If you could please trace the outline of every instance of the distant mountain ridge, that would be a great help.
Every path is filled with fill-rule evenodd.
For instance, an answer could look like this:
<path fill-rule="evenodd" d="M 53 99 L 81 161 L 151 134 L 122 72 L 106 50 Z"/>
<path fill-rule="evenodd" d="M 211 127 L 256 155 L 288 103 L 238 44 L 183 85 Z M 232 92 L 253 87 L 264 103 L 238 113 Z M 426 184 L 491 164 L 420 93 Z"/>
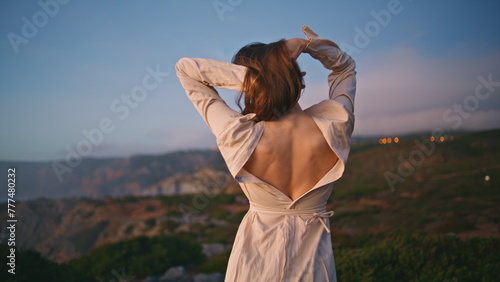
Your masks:
<path fill-rule="evenodd" d="M 228 185 L 234 187 L 235 181 L 231 178 L 220 152 L 212 150 L 193 150 L 189 151 L 180 151 L 159 155 L 143 155 L 124 158 L 114 158 L 100 159 L 86 158 L 70 172 L 64 174 L 63 181 L 60 182 L 52 166 L 52 162 L 18 162 L 0 161 L 0 170 L 6 172 L 8 167 L 16 167 L 17 184 L 16 199 L 23 200 L 38 198 L 64 198 L 79 197 L 98 198 L 107 196 L 140 195 L 171 195 L 191 193 L 195 193 L 200 189 L 206 189 L 206 183 L 216 184 L 214 189 L 225 189 Z M 6 201 L 6 192 L 0 196 L 0 201 Z M 4 172 L 0 177 L 1 181 L 7 176 Z"/>
<path fill-rule="evenodd" d="M 17 183 L 16 200 L 26 200 L 40 198 L 76 198 L 80 197 L 97 198 L 109 196 L 114 197 L 128 195 L 140 196 L 145 195 L 174 195 L 196 193 L 203 189 L 228 189 L 229 193 L 241 191 L 237 183 L 230 174 L 220 152 L 215 150 L 207 149 L 203 150 L 188 150 L 171 152 L 161 155 L 139 155 L 122 158 L 85 158 L 70 172 L 63 173 L 63 182 L 59 181 L 52 162 L 32 162 L 0 161 L 0 181 L 5 184 L 7 167 L 17 167 Z M 376 145 L 378 137 L 352 137 L 353 144 Z M 408 141 L 428 136 L 424 133 L 413 133 L 399 136 L 401 141 Z M 454 131 L 447 134 L 458 136 L 467 135 L 465 131 Z M 0 197 L 0 202 L 6 202 L 7 193 L 2 193 Z M 354 146 L 352 151 L 365 148 L 361 146 Z M 467 133 L 473 136 L 485 133 Z"/>

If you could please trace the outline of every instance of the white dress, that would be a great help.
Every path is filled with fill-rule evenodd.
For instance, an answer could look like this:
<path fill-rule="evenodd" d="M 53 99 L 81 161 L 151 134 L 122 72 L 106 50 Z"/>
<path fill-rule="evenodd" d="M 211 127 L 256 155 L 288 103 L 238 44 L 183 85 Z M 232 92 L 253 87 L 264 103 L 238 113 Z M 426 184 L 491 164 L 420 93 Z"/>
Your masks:
<path fill-rule="evenodd" d="M 259 141 L 264 131 L 265 122 L 255 120 L 253 113 L 244 115 L 231 109 L 218 94 L 214 87 L 239 90 L 245 75 L 246 67 L 208 59 L 190 58 L 181 58 L 176 65 L 177 74 L 190 99 L 216 137 L 218 146 L 231 174 L 239 183 L 250 203 L 250 209 L 244 217 L 237 232 L 227 267 L 225 281 L 336 281 L 335 265 L 329 227 L 329 218 L 334 212 L 324 210 L 335 181 L 341 177 L 350 148 L 350 138 L 354 124 L 354 100 L 356 85 L 355 63 L 349 55 L 337 48 L 334 43 L 307 32 L 306 26 L 305 33 L 311 40 L 306 50 L 312 57 L 317 59 L 329 70 L 328 81 L 330 88 L 328 98 L 304 110 L 317 124 L 331 148 L 340 157 L 336 164 L 313 188 L 297 199 L 292 200 L 278 189 L 254 176 L 243 168 Z"/>

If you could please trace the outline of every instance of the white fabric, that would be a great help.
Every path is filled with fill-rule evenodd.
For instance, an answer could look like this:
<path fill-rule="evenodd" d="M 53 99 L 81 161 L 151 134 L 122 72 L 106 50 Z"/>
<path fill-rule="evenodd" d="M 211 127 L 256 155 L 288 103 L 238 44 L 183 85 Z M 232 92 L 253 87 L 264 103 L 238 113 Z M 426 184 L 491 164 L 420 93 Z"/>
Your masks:
<path fill-rule="evenodd" d="M 314 37 L 306 33 L 312 40 L 305 50 L 332 72 L 328 75 L 329 97 L 319 103 L 304 110 L 317 124 L 331 148 L 339 158 L 337 164 L 309 191 L 294 201 L 276 188 L 254 176 L 243 168 L 257 145 L 265 129 L 265 121 L 256 121 L 254 113 L 243 115 L 231 109 L 218 94 L 214 87 L 239 90 L 245 75 L 246 67 L 209 59 L 189 58 L 181 58 L 176 65 L 177 74 L 189 98 L 216 137 L 218 146 L 231 174 L 239 183 L 250 203 L 250 209 L 243 219 L 237 232 L 227 268 L 225 281 L 336 281 L 335 266 L 329 228 L 329 217 L 334 214 L 325 210 L 326 202 L 331 193 L 334 181 L 340 178 L 344 170 L 350 148 L 350 138 L 354 124 L 354 100 L 356 85 L 355 63 L 350 56 L 340 50 L 329 40 Z"/>

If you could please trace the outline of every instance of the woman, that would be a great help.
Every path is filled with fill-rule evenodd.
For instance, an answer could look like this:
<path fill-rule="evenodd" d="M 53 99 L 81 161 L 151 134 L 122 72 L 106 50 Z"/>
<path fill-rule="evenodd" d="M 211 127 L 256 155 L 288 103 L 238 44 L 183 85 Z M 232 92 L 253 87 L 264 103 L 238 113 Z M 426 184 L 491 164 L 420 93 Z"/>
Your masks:
<path fill-rule="evenodd" d="M 207 59 L 182 58 L 176 65 L 177 74 L 190 99 L 216 137 L 218 146 L 231 174 L 239 183 L 250 203 L 250 209 L 243 219 L 237 232 L 226 273 L 226 281 L 336 281 L 335 267 L 328 220 L 334 212 L 325 210 L 334 183 L 343 173 L 350 147 L 350 138 L 354 123 L 354 100 L 356 85 L 355 62 L 333 42 L 319 37 L 306 26 L 302 28 L 308 40 L 297 38 L 266 44 L 258 43 L 245 46 L 234 57 L 233 64 Z M 302 75 L 296 60 L 301 53 L 307 53 L 319 61 L 328 69 L 329 98 L 304 110 L 300 106 L 298 102 L 303 84 Z M 244 108 L 241 114 L 229 108 L 213 87 L 241 90 L 239 99 L 244 98 Z"/>

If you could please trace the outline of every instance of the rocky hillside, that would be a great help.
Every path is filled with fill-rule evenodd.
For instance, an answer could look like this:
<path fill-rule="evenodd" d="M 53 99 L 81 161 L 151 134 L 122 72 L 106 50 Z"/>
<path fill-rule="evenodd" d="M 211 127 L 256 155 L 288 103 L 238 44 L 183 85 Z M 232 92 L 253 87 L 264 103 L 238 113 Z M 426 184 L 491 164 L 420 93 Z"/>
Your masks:
<path fill-rule="evenodd" d="M 57 198 L 82 197 L 97 198 L 107 196 L 138 195 L 174 195 L 195 192 L 200 189 L 206 189 L 201 183 L 212 183 L 213 189 L 220 189 L 228 185 L 232 180 L 219 151 L 207 150 L 196 150 L 175 152 L 156 156 L 134 156 L 127 158 L 105 159 L 83 159 L 80 164 L 63 172 L 58 168 L 54 169 L 54 163 L 16 162 L 0 162 L 0 170 L 6 172 L 8 167 L 15 167 L 17 172 L 18 187 L 16 196 L 17 200 L 39 198 Z M 6 201 L 6 194 L 1 194 L 0 201 Z M 0 180 L 7 176 L 1 174 Z M 64 165 L 65 161 L 57 162 Z M 229 187 L 234 187 L 234 183 Z"/>
<path fill-rule="evenodd" d="M 484 237 L 500 237 L 500 135 L 500 129 L 461 136 L 449 141 L 428 143 L 427 149 L 421 146 L 422 139 L 404 140 L 396 144 L 367 144 L 354 146 L 343 178 L 336 183 L 331 197 L 328 201 L 328 207 L 336 211 L 331 219 L 332 237 L 335 246 L 347 245 L 354 236 L 392 230 L 422 231 L 432 234 L 448 234 L 461 238 Z M 139 196 L 108 197 L 97 199 L 40 199 L 16 204 L 16 212 L 18 216 L 17 241 L 21 249 L 34 249 L 53 261 L 64 262 L 107 244 L 128 240 L 143 235 L 150 237 L 165 234 L 174 234 L 206 245 L 207 251 L 213 255 L 222 252 L 226 257 L 239 224 L 248 207 L 246 199 L 227 175 L 218 152 L 201 151 L 194 153 L 182 153 L 160 156 L 171 161 L 159 161 L 153 157 L 130 158 L 121 168 L 129 173 L 108 181 L 120 192 L 119 183 L 138 183 L 140 188 L 134 194 Z M 96 172 L 116 169 L 123 160 L 108 160 L 116 165 L 102 166 Z M 169 177 L 161 174 L 170 162 L 172 173 Z M 206 166 L 197 164 L 196 169 L 188 167 L 188 162 L 201 163 Z M 5 213 L 1 213 L 0 220 L 6 222 Z M 171 160 L 177 160 L 179 164 L 177 169 Z M 181 194 L 188 191 L 202 193 L 192 194 Z M 0 208 L 6 211 L 6 204 L 1 204 Z M 227 194 L 230 190 L 237 194 Z"/>
<path fill-rule="evenodd" d="M 218 194 L 214 191 L 207 190 L 198 196 L 142 197 L 127 196 L 119 198 L 87 199 L 42 199 L 19 203 L 16 207 L 16 212 L 18 216 L 17 245 L 22 249 L 30 249 L 38 251 L 51 260 L 60 263 L 80 256 L 95 248 L 109 244 L 128 240 L 142 235 L 150 237 L 158 235 L 185 232 L 190 232 L 200 223 L 223 228 L 227 225 L 223 218 L 247 209 L 247 203 L 245 197 L 223 194 Z M 227 202 L 233 203 L 225 208 L 220 206 Z M 216 247 L 222 251 L 226 249 L 226 245 Z M 4 223 L 6 218 L 3 212 L 1 219 Z M 1 208 L 5 211 L 6 205 L 2 204 Z"/>

